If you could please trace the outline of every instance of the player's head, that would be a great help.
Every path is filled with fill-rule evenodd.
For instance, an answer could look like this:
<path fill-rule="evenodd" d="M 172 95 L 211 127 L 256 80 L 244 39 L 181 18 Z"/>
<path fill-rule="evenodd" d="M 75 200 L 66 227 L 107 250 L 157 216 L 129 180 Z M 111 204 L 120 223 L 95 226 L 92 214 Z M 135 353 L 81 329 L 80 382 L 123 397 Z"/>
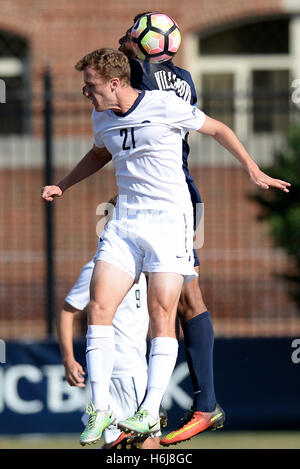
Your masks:
<path fill-rule="evenodd" d="M 85 96 L 91 100 L 97 111 L 102 111 L 107 109 L 111 109 L 115 96 L 119 88 L 130 85 L 130 67 L 128 59 L 123 53 L 109 48 L 103 48 L 94 51 L 86 55 L 76 63 L 75 69 L 84 73 L 84 78 L 85 86 L 83 90 Z"/>
<path fill-rule="evenodd" d="M 119 40 L 119 46 L 118 50 L 124 53 L 128 58 L 128 59 L 132 59 L 136 57 L 136 55 L 131 45 L 130 35 L 131 31 L 131 26 L 126 32 L 124 36 L 122 36 Z"/>
<path fill-rule="evenodd" d="M 119 41 L 119 46 L 118 50 L 122 52 L 130 59 L 135 58 L 136 54 L 133 49 L 131 45 L 131 38 L 130 40 L 131 31 L 132 27 L 138 19 L 147 14 L 153 13 L 151 11 L 147 11 L 147 12 L 140 13 L 136 15 L 133 19 L 133 25 L 126 31 L 125 35 L 120 38 Z"/>

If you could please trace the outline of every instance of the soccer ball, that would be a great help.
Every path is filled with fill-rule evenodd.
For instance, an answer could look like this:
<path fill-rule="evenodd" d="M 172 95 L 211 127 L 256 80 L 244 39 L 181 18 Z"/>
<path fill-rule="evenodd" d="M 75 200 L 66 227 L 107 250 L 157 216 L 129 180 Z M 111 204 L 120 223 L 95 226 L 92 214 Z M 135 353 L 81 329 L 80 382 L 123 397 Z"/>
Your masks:
<path fill-rule="evenodd" d="M 151 13 L 143 16 L 137 20 L 131 30 L 131 44 L 137 56 L 142 60 L 159 63 L 172 59 L 178 50 L 181 42 L 181 34 L 176 22 L 165 14 Z"/>

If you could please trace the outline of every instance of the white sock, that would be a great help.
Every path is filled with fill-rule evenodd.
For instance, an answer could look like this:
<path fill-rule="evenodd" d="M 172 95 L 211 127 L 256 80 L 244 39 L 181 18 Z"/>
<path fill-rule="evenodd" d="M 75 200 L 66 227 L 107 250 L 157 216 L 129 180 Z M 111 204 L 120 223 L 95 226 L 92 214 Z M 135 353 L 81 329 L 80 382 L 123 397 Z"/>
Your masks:
<path fill-rule="evenodd" d="M 147 409 L 152 416 L 155 417 L 159 415 L 159 408 L 173 371 L 175 366 L 178 352 L 178 343 L 175 338 L 167 337 L 157 337 L 152 340 L 149 358 L 148 377 L 147 391 L 145 399 L 142 404 L 142 409 Z"/>
<path fill-rule="evenodd" d="M 86 336 L 87 341 L 86 358 L 89 380 L 91 384 L 92 399 L 96 409 L 104 410 L 108 409 L 110 400 L 109 395 L 109 391 L 110 383 L 114 362 L 115 343 L 114 340 L 114 331 L 113 326 L 93 325 L 89 325 Z"/>

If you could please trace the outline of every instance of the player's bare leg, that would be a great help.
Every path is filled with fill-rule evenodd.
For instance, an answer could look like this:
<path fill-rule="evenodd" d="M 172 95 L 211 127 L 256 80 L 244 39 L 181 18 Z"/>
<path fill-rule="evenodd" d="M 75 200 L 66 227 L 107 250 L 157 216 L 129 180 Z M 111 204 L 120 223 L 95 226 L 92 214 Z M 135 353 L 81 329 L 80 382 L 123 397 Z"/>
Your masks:
<path fill-rule="evenodd" d="M 152 337 L 176 337 L 175 330 L 175 320 L 177 312 L 178 304 L 183 284 L 183 276 L 175 273 L 165 273 L 157 272 L 157 273 L 148 273 L 148 289 L 147 293 L 148 297 L 148 309 L 150 318 Z"/>
<path fill-rule="evenodd" d="M 194 396 L 192 409 L 182 421 L 178 428 L 161 439 L 161 445 L 166 446 L 187 440 L 205 430 L 218 428 L 222 426 L 225 419 L 225 413 L 216 402 L 213 377 L 213 352 L 214 336 L 213 329 L 207 309 L 205 305 L 199 283 L 199 277 L 193 281 L 183 286 L 178 306 L 178 313 L 184 334 L 187 360 L 194 390 Z M 198 265 L 195 269 L 199 275 L 200 274 Z"/>
<path fill-rule="evenodd" d="M 178 349 L 178 344 L 175 333 L 175 320 L 179 298 L 183 283 L 183 276 L 175 273 L 149 273 L 148 278 L 148 306 L 152 335 L 153 336 L 149 358 L 148 381 L 146 396 L 139 410 L 133 417 L 119 423 L 117 427 L 126 432 L 131 431 L 138 435 L 150 435 L 157 436 L 160 432 L 159 407 L 168 384 L 176 362 Z"/>
<path fill-rule="evenodd" d="M 134 279 L 128 274 L 119 268 L 110 263 L 100 260 L 95 263 L 95 266 L 91 280 L 90 287 L 90 302 L 87 309 L 88 313 L 88 325 L 111 325 L 117 308 L 134 283 Z"/>
<path fill-rule="evenodd" d="M 196 266 L 195 269 L 199 277 L 188 283 L 183 286 L 178 305 L 178 314 L 182 324 L 188 321 L 199 314 L 203 313 L 208 310 L 204 302 L 199 282 L 200 276 L 200 270 L 199 266 Z"/>
<path fill-rule="evenodd" d="M 87 348 L 86 357 L 89 379 L 91 384 L 92 396 L 92 405 L 86 409 L 89 416 L 88 423 L 80 438 L 80 443 L 83 445 L 98 441 L 102 437 L 103 430 L 114 423 L 115 418 L 109 407 L 109 388 L 114 362 L 114 333 L 112 322 L 117 308 L 134 283 L 133 279 L 130 275 L 113 265 L 101 260 L 96 262 L 91 281 L 90 288 L 90 296 L 91 300 L 87 308 L 88 314 Z"/>

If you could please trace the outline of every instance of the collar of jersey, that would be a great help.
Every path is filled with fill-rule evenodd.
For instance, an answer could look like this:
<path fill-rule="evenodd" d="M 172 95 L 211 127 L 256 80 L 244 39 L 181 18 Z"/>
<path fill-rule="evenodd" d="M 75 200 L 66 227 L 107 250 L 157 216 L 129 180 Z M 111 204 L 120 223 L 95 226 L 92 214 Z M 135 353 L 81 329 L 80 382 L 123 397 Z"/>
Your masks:
<path fill-rule="evenodd" d="M 131 107 L 126 113 L 113 112 L 116 116 L 121 117 L 125 117 L 134 111 L 144 97 L 145 95 L 145 90 L 142 90 L 139 94 L 139 95 L 132 106 Z"/>

